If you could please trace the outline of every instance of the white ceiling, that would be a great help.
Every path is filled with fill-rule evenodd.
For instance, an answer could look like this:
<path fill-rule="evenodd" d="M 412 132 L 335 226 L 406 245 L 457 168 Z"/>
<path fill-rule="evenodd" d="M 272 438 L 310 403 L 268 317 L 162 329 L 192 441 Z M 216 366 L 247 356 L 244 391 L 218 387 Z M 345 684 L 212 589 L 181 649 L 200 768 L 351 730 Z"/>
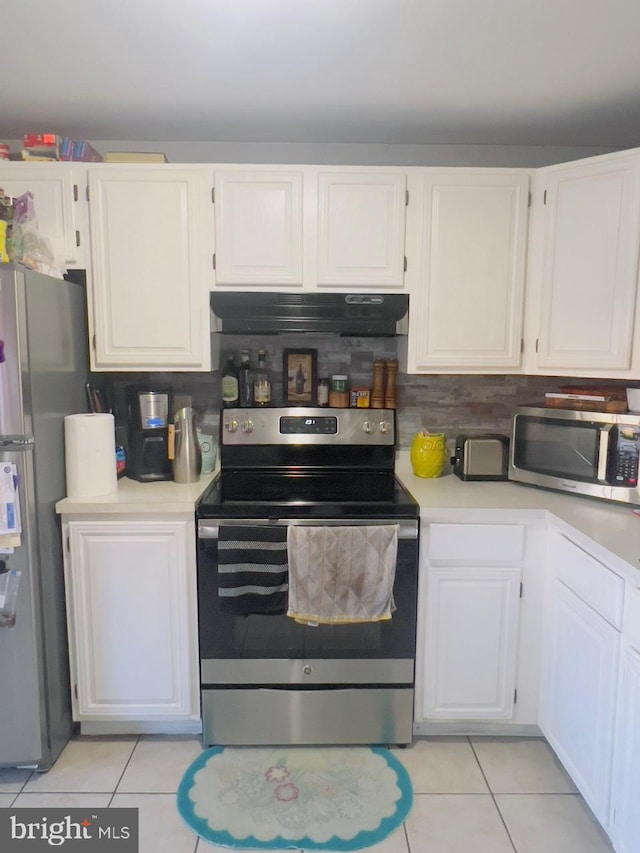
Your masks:
<path fill-rule="evenodd" d="M 640 0 L 53 0 L 6 0 L 2 23 L 0 118 L 0 139 L 19 139 L 25 131 L 48 132 L 90 140 L 182 140 L 541 145 L 596 145 L 627 148 L 640 145 Z"/>

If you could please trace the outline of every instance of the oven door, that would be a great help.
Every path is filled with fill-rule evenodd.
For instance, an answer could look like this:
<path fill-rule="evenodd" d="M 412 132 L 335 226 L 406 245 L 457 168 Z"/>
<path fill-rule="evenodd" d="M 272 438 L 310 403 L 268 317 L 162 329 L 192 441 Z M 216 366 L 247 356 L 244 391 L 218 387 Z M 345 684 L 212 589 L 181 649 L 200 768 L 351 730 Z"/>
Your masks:
<path fill-rule="evenodd" d="M 346 684 L 361 685 L 396 684 L 413 685 L 414 675 L 418 564 L 418 521 L 346 520 L 318 520 L 316 524 L 327 525 L 399 523 L 398 553 L 394 589 L 395 610 L 391 619 L 383 622 L 313 626 L 300 624 L 284 614 L 237 614 L 226 610 L 218 589 L 218 532 L 220 524 L 233 524 L 231 520 L 200 519 L 198 523 L 198 578 L 199 630 L 202 686 L 223 685 L 295 685 L 306 686 Z M 249 526 L 266 524 L 287 525 L 302 522 L 294 520 L 242 519 L 235 523 Z M 305 526 L 314 523 L 305 519 Z"/>

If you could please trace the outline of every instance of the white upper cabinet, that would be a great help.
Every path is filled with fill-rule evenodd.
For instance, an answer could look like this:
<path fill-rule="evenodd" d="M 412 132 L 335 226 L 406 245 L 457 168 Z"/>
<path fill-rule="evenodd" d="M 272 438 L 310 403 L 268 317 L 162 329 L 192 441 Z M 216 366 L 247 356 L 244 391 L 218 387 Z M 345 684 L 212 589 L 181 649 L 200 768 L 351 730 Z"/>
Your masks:
<path fill-rule="evenodd" d="M 575 369 L 589 371 L 594 375 L 611 375 L 612 371 L 627 371 L 631 364 L 640 242 L 640 157 L 608 155 L 586 161 L 538 170 L 536 191 L 542 219 L 539 234 L 541 249 L 532 255 L 532 266 L 541 274 L 539 316 L 535 362 L 540 371 L 567 372 Z"/>
<path fill-rule="evenodd" d="M 405 250 L 406 170 L 325 168 L 314 166 L 295 167 L 259 166 L 236 168 L 228 166 L 215 172 L 215 192 L 216 288 L 227 289 L 245 288 L 254 290 L 299 288 L 307 291 L 325 288 L 349 290 L 355 287 L 388 290 L 404 289 Z"/>
<path fill-rule="evenodd" d="M 237 170 L 215 171 L 215 194 L 216 286 L 250 286 L 301 287 L 303 283 L 303 171 L 279 170 L 275 167 L 256 168 L 251 170 Z"/>
<path fill-rule="evenodd" d="M 209 290 L 213 280 L 212 248 L 209 244 L 212 227 L 211 178 L 209 170 L 202 167 L 91 167 L 89 173 L 91 233 L 92 239 L 92 274 L 90 294 L 91 357 L 93 370 L 206 370 L 210 369 Z"/>
<path fill-rule="evenodd" d="M 405 243 L 406 176 L 403 172 L 388 172 L 373 170 L 369 172 L 320 172 L 318 176 L 317 286 L 351 286 L 395 289 L 404 287 Z"/>
<path fill-rule="evenodd" d="M 71 268 L 83 267 L 88 260 L 88 235 L 86 228 L 86 167 L 81 164 L 4 162 L 0 166 L 0 186 L 8 196 L 17 197 L 28 191 L 32 191 L 39 235 L 50 241 L 55 260 Z"/>
<path fill-rule="evenodd" d="M 519 367 L 521 358 L 523 310 L 530 174 L 521 170 L 426 169 L 422 181 L 421 203 L 415 213 L 421 219 L 417 227 L 420 258 L 412 289 L 408 354 L 409 372 L 435 372 L 512 371 Z"/>

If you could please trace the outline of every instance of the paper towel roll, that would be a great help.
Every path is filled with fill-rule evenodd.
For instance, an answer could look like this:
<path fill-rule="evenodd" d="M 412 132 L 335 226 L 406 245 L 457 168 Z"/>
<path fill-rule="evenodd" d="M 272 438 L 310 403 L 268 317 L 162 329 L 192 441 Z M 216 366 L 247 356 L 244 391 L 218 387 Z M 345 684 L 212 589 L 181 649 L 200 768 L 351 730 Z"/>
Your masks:
<path fill-rule="evenodd" d="M 115 453 L 115 423 L 113 414 L 97 413 L 95 414 L 77 414 L 69 415 L 64 418 L 66 482 L 68 498 L 91 498 L 111 495 L 117 492 L 117 479 Z"/>

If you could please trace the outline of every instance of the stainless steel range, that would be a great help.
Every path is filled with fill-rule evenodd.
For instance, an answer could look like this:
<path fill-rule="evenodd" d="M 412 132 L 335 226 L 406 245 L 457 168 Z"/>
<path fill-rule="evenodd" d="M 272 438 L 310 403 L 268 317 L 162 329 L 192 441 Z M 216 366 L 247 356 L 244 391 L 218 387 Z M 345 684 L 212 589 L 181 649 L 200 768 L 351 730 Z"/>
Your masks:
<path fill-rule="evenodd" d="M 221 420 L 220 476 L 201 500 L 197 513 L 198 539 L 198 586 L 203 732 L 204 744 L 285 744 L 409 743 L 412 736 L 418 554 L 419 506 L 394 477 L 395 424 L 394 411 L 363 409 L 224 409 Z M 393 590 L 394 609 L 390 620 L 339 624 L 302 624 L 287 614 L 287 565 L 269 566 L 274 589 L 264 597 L 265 588 L 246 584 L 229 589 L 227 550 L 253 534 L 267 541 L 267 560 L 281 560 L 288 526 L 335 527 L 397 525 L 397 552 Z"/>

